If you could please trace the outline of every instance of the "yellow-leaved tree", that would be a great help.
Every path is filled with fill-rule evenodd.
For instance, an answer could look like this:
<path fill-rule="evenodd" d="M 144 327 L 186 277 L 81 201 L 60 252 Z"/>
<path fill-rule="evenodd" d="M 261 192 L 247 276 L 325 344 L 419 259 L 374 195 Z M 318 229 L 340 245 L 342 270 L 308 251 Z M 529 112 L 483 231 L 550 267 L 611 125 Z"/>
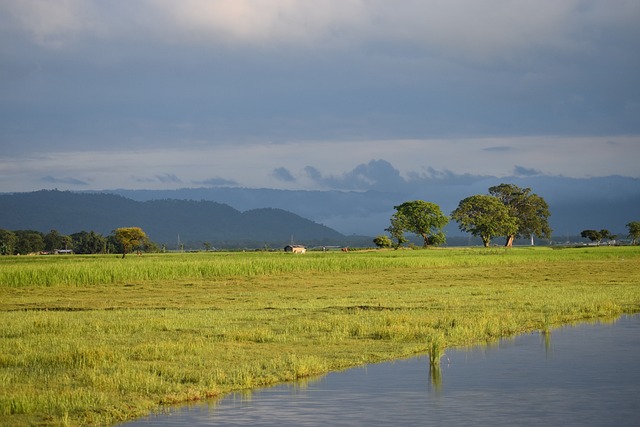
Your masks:
<path fill-rule="evenodd" d="M 117 240 L 121 243 L 122 247 L 122 258 L 124 258 L 126 254 L 130 249 L 141 246 L 148 242 L 148 238 L 145 232 L 139 227 L 124 227 L 114 230 L 114 235 Z"/>

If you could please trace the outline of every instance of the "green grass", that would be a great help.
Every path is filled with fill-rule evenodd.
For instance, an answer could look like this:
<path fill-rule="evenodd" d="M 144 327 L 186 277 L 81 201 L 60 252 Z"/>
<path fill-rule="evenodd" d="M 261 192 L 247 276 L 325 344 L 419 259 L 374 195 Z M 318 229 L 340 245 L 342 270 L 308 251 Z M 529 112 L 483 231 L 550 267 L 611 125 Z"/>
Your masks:
<path fill-rule="evenodd" d="M 463 346 L 591 318 L 602 318 L 640 311 L 640 247 L 555 249 L 545 248 L 455 249 L 292 254 L 274 253 L 209 253 L 130 256 L 124 259 L 114 256 L 0 257 L 0 425 L 105 425 L 143 415 L 163 405 L 219 396 L 228 392 L 299 379 L 357 365 L 419 354 L 433 354 L 446 348 Z"/>
<path fill-rule="evenodd" d="M 348 254 L 336 253 L 311 252 L 299 257 L 291 254 L 255 252 L 249 253 L 238 252 L 224 253 L 215 252 L 188 254 L 152 254 L 139 257 L 132 255 L 122 260 L 119 255 L 101 256 L 0 257 L 0 284 L 4 287 L 63 286 L 88 286 L 123 283 L 133 281 L 203 279 L 215 279 L 233 276 L 256 276 L 291 273 L 342 273 L 370 269 L 406 267 L 421 268 L 455 266 L 471 266 L 550 262 L 555 260 L 590 259 L 605 260 L 623 256 L 626 252 L 633 253 L 633 248 L 592 248 L 556 250 L 545 248 L 520 248 L 512 250 L 502 248 L 453 250 L 431 250 L 428 257 L 421 251 L 380 251 L 352 252 Z"/>

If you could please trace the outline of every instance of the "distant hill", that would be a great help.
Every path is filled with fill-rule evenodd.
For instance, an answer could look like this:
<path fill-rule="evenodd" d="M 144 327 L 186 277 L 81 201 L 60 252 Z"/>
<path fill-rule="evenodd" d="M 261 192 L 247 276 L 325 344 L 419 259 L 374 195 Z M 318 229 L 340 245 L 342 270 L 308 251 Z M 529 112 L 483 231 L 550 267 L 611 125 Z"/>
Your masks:
<path fill-rule="evenodd" d="M 507 178 L 485 177 L 465 182 L 438 180 L 414 188 L 410 186 L 400 187 L 395 191 L 318 191 L 235 188 L 186 188 L 175 190 L 110 190 L 106 191 L 140 201 L 168 198 L 179 199 L 209 200 L 227 204 L 242 211 L 263 207 L 281 208 L 316 222 L 324 224 L 346 235 L 354 234 L 375 236 L 384 232 L 394 211 L 393 207 L 406 201 L 419 199 L 433 202 L 439 205 L 445 214 L 449 214 L 463 198 L 476 194 L 486 194 L 489 187 L 505 182 L 529 188 L 548 202 L 551 212 L 550 223 L 555 238 L 560 240 L 577 235 L 584 229 L 609 229 L 613 234 L 627 235 L 625 226 L 628 222 L 640 220 L 640 179 L 617 176 L 584 179 L 561 177 L 535 176 L 524 178 Z M 454 236 L 468 236 L 457 229 L 457 223 L 451 223 L 446 229 L 449 244 Z"/>
<path fill-rule="evenodd" d="M 205 241 L 216 247 L 260 247 L 266 244 L 274 248 L 289 243 L 293 235 L 295 242 L 310 245 L 371 246 L 373 236 L 384 233 L 395 206 L 405 201 L 420 199 L 437 203 L 445 214 L 449 214 L 463 198 L 476 194 L 486 194 L 489 187 L 505 182 L 529 188 L 548 202 L 551 213 L 550 221 L 554 241 L 574 241 L 583 229 L 605 229 L 624 237 L 627 223 L 640 220 L 640 179 L 617 176 L 584 179 L 563 177 L 534 176 L 517 178 L 478 177 L 465 182 L 457 179 L 426 181 L 415 187 L 409 185 L 401 186 L 394 191 L 334 191 L 286 190 L 219 187 L 215 188 L 186 188 L 175 190 L 108 190 L 77 193 L 46 191 L 0 195 L 0 228 L 12 229 L 31 228 L 46 232 L 53 228 L 65 234 L 86 229 L 108 234 L 115 228 L 130 225 L 141 225 L 156 242 L 175 248 L 179 233 L 181 241 L 201 248 Z M 445 229 L 448 245 L 471 244 L 472 240 L 453 221 Z"/>
<path fill-rule="evenodd" d="M 31 229 L 44 232 L 54 229 L 65 235 L 85 230 L 108 235 L 117 227 L 140 226 L 153 241 L 173 249 L 178 245 L 178 239 L 188 247 L 201 247 L 205 241 L 215 247 L 278 247 L 286 245 L 293 238 L 295 242 L 307 245 L 355 245 L 353 240 L 332 229 L 282 209 L 268 208 L 254 209 L 242 212 L 227 205 L 211 201 L 176 200 L 172 199 L 137 201 L 113 194 L 85 193 L 51 190 L 44 190 L 28 193 L 0 194 L 0 228 L 11 230 Z"/>

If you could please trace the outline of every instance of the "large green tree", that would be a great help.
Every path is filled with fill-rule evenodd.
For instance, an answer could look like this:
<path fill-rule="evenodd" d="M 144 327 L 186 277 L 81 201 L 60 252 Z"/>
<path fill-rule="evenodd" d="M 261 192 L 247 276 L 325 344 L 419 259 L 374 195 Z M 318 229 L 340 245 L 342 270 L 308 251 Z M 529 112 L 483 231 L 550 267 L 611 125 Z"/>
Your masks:
<path fill-rule="evenodd" d="M 100 234 L 93 231 L 88 232 L 86 231 L 80 231 L 82 232 L 75 233 L 71 235 L 74 252 L 80 254 L 92 254 L 105 253 L 107 246 L 107 239 Z"/>
<path fill-rule="evenodd" d="M 43 251 L 45 246 L 44 242 L 43 233 L 33 230 L 16 230 L 14 232 L 17 239 L 15 249 L 15 254 L 24 254 L 35 253 Z"/>
<path fill-rule="evenodd" d="M 15 233 L 9 230 L 0 229 L 0 255 L 14 255 L 15 251 L 17 240 Z"/>
<path fill-rule="evenodd" d="M 142 246 L 148 242 L 148 238 L 145 232 L 139 227 L 124 227 L 122 228 L 117 228 L 114 232 L 114 236 L 117 241 L 122 245 L 122 258 L 125 257 L 127 252 L 134 248 Z"/>
<path fill-rule="evenodd" d="M 629 234 L 629 236 L 632 240 L 632 244 L 637 244 L 640 239 L 640 221 L 634 221 L 627 224 L 626 224 Z"/>
<path fill-rule="evenodd" d="M 66 235 L 60 234 L 57 230 L 53 229 L 43 237 L 45 246 L 44 250 L 52 252 L 58 249 L 68 249 L 72 246 L 72 241 L 71 237 Z"/>
<path fill-rule="evenodd" d="M 392 227 L 421 236 L 423 239 L 423 246 L 444 244 L 446 240 L 443 229 L 449 223 L 449 218 L 442 213 L 440 208 L 437 204 L 420 200 L 405 202 L 393 208 L 396 210 L 391 219 Z"/>
<path fill-rule="evenodd" d="M 458 222 L 460 229 L 473 235 L 481 238 L 485 247 L 489 247 L 492 238 L 498 236 L 508 236 L 516 234 L 518 229 L 518 222 L 516 218 L 510 215 L 509 210 L 506 205 L 497 198 L 493 196 L 485 195 L 475 195 L 463 199 L 452 213 L 451 218 Z"/>
<path fill-rule="evenodd" d="M 495 197 L 499 200 L 507 207 L 509 215 L 517 219 L 517 230 L 505 235 L 506 239 L 505 246 L 511 247 L 515 238 L 535 236 L 539 238 L 550 238 L 552 231 L 549 225 L 548 220 L 550 214 L 548 205 L 544 199 L 536 194 L 532 193 L 530 188 L 521 188 L 512 184 L 502 184 L 489 188 L 489 194 Z"/>

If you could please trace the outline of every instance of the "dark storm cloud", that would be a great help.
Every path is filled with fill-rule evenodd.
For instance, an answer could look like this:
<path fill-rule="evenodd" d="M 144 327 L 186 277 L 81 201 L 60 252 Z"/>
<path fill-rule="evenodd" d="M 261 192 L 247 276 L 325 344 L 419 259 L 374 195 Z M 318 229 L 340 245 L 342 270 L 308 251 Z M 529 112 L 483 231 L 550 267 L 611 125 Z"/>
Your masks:
<path fill-rule="evenodd" d="M 440 135 L 568 134 L 600 132 L 640 133 L 640 108 L 638 2 L 619 0 L 614 7 L 590 1 L 536 3 L 489 1 L 480 6 L 475 1 L 463 2 L 463 6 L 443 2 L 404 0 L 401 7 L 386 2 L 335 1 L 312 2 L 275 0 L 251 3 L 239 0 L 162 2 L 35 1 L 0 2 L 0 60 L 2 67 L 0 112 L 1 142 L 17 150 L 50 147 L 87 148 L 87 144 L 119 146 L 169 146 L 177 140 L 204 139 L 211 145 L 226 139 L 285 138 L 410 138 Z"/>
<path fill-rule="evenodd" d="M 302 185 L 308 181 L 328 188 L 383 189 L 441 180 L 473 180 L 474 174 L 508 174 L 515 163 L 543 172 L 563 170 L 571 158 L 570 150 L 559 150 L 546 142 L 577 137 L 602 137 L 601 144 L 585 153 L 584 168 L 594 175 L 611 173 L 613 165 L 630 162 L 640 130 L 640 4 L 637 0 L 532 2 L 495 0 L 447 2 L 432 0 L 367 1 L 357 0 L 215 0 L 105 2 L 94 0 L 0 0 L 0 178 L 5 190 L 33 185 L 39 176 L 83 175 L 70 159 L 85 151 L 84 162 L 101 167 L 100 186 L 131 185 L 178 186 L 182 181 L 215 186 L 242 183 Z M 432 149 L 413 151 L 403 159 L 388 153 L 405 150 L 402 141 L 422 141 Z M 319 154 L 337 142 L 346 142 L 339 152 L 341 165 Z M 117 165 L 136 158 L 135 176 L 155 178 L 132 178 Z M 379 160 L 339 173 L 370 158 L 394 159 L 394 167 Z M 348 142 L 369 141 L 375 148 L 349 149 Z M 434 177 L 430 165 L 441 171 L 455 170 L 452 176 Z M 210 169 L 226 177 L 202 181 Z M 271 149 L 295 144 L 297 152 Z M 613 145 L 621 135 L 637 139 Z M 294 173 L 301 165 L 315 165 L 298 174 Z M 17 158 L 29 171 L 12 166 Z M 45 161 L 54 153 L 60 154 L 55 163 Z M 455 155 L 448 146 L 464 146 Z M 495 164 L 506 165 L 497 173 Z"/>

